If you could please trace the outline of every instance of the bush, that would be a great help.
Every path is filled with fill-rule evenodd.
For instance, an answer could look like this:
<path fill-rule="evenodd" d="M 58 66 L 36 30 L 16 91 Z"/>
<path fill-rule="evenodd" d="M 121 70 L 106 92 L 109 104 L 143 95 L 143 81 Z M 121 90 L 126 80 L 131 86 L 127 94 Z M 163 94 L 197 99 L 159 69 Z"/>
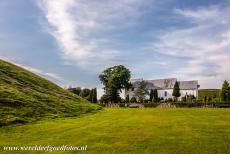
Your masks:
<path fill-rule="evenodd" d="M 168 98 L 167 102 L 168 101 L 169 102 L 173 102 L 173 99 L 172 98 Z"/>
<path fill-rule="evenodd" d="M 125 100 L 128 104 L 130 100 L 129 99 L 129 95 L 130 94 L 126 95 Z"/>
<path fill-rule="evenodd" d="M 161 103 L 156 103 L 151 102 L 147 103 L 143 103 L 144 107 L 148 108 L 152 108 L 156 107 Z"/>
<path fill-rule="evenodd" d="M 122 104 L 126 103 L 126 100 L 122 98 L 121 97 L 121 102 Z"/>
<path fill-rule="evenodd" d="M 137 101 L 135 97 L 132 97 L 130 100 L 131 103 L 136 103 Z"/>

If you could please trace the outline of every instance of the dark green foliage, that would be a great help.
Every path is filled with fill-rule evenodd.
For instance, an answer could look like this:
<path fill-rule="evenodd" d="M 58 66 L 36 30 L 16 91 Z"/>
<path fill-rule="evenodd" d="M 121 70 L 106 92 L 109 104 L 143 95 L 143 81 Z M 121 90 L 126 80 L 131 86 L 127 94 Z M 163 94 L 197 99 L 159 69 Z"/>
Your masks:
<path fill-rule="evenodd" d="M 207 96 L 204 97 L 204 102 L 207 102 Z"/>
<path fill-rule="evenodd" d="M 154 102 L 151 102 L 147 103 L 143 103 L 144 107 L 147 108 L 154 108 L 158 106 L 159 104 L 160 106 L 160 103 Z"/>
<path fill-rule="evenodd" d="M 185 96 L 181 98 L 181 101 L 186 102 L 187 101 L 187 97 Z"/>
<path fill-rule="evenodd" d="M 89 95 L 86 97 L 88 101 L 92 102 L 93 98 L 93 92 L 94 94 L 93 89 L 91 89 Z"/>
<path fill-rule="evenodd" d="M 179 85 L 180 84 L 176 81 L 175 85 L 174 86 L 173 93 L 172 94 L 176 99 L 181 96 Z"/>
<path fill-rule="evenodd" d="M 151 89 L 150 92 L 149 100 L 154 102 L 153 97 L 154 99 L 154 93 L 153 95 L 154 92 L 153 91 L 155 90 Z"/>
<path fill-rule="evenodd" d="M 221 96 L 221 100 L 224 101 L 229 101 L 230 99 L 230 87 L 228 81 L 225 80 L 223 84 L 222 83 Z"/>
<path fill-rule="evenodd" d="M 100 103 L 103 103 L 104 104 L 109 102 L 109 100 L 108 96 L 104 94 L 105 95 L 102 95 L 100 99 Z"/>
<path fill-rule="evenodd" d="M 137 101 L 135 97 L 133 97 L 130 99 L 130 103 L 136 103 Z"/>
<path fill-rule="evenodd" d="M 122 65 L 116 65 L 118 66 L 111 67 L 103 71 L 102 74 L 99 75 L 99 78 L 101 82 L 104 86 L 104 90 L 107 97 L 110 102 L 115 102 L 115 103 L 119 101 L 120 100 L 119 95 L 119 94 L 121 91 L 121 90 L 126 88 L 127 90 L 130 86 L 130 85 L 129 81 L 131 76 L 130 74 L 130 71 Z"/>
<path fill-rule="evenodd" d="M 154 89 L 153 92 L 153 102 L 158 102 L 159 101 L 158 98 L 158 93 L 157 89 Z"/>
<path fill-rule="evenodd" d="M 63 89 L 49 81 L 38 76 L 26 70 L 14 65 L 1 60 L 0 61 L 0 125 L 4 125 L 21 122 L 25 122 L 32 121 L 38 119 L 42 117 L 52 117 L 75 116 L 80 115 L 80 114 L 93 111 L 100 108 L 99 106 L 91 104 L 87 101 L 68 91 Z"/>
<path fill-rule="evenodd" d="M 95 88 L 91 90 L 92 92 L 92 103 L 97 103 L 97 89 Z"/>
<path fill-rule="evenodd" d="M 126 95 L 125 101 L 128 103 L 130 102 L 129 95 L 130 94 Z"/>
<path fill-rule="evenodd" d="M 122 98 L 121 99 L 120 103 L 121 102 L 122 103 L 126 103 L 126 100 Z"/>
<path fill-rule="evenodd" d="M 139 102 L 141 102 L 142 103 L 145 99 L 147 94 L 148 95 L 149 94 L 148 90 L 146 88 L 146 82 L 145 81 L 141 81 L 139 84 L 139 86 L 135 89 L 134 93 L 135 97 L 137 97 Z"/>
<path fill-rule="evenodd" d="M 68 88 L 69 91 L 79 96 L 81 92 L 81 87 L 77 87 L 75 88 L 69 87 L 71 88 Z"/>
<path fill-rule="evenodd" d="M 173 99 L 172 98 L 168 98 L 167 102 L 171 102 L 169 103 L 173 102 Z"/>
<path fill-rule="evenodd" d="M 89 97 L 91 90 L 87 88 L 85 88 L 81 90 L 80 96 L 83 98 Z"/>

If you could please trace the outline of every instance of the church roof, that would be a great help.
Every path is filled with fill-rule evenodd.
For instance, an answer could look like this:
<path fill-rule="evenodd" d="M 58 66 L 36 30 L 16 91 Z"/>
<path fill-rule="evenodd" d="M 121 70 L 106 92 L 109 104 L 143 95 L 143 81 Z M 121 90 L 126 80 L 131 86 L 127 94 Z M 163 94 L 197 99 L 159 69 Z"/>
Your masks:
<path fill-rule="evenodd" d="M 194 81 L 179 81 L 179 86 L 181 90 L 188 90 L 193 89 L 197 89 L 199 85 L 198 86 L 198 81 L 196 80 L 192 80 Z"/>
<path fill-rule="evenodd" d="M 177 80 L 176 78 L 170 78 L 168 79 L 163 79 L 151 80 L 147 80 L 147 82 L 149 82 L 153 83 L 154 86 L 158 88 L 156 89 L 172 89 L 174 87 L 175 83 Z"/>
<path fill-rule="evenodd" d="M 145 81 L 147 83 L 146 86 L 147 89 L 173 89 L 175 84 L 177 80 L 176 78 L 167 78 L 169 79 L 164 79 L 150 80 L 136 79 L 132 79 L 131 82 L 133 87 L 136 88 L 138 87 L 140 82 L 143 81 Z M 188 90 L 197 89 L 199 85 L 198 86 L 198 81 L 194 81 L 196 80 L 192 81 L 178 81 L 180 89 L 183 90 Z"/>

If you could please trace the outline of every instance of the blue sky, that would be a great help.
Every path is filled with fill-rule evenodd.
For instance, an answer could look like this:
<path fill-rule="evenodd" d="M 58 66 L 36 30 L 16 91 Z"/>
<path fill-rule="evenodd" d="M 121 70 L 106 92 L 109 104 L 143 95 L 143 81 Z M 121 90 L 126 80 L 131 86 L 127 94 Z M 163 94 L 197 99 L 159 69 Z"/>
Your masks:
<path fill-rule="evenodd" d="M 1 0 L 0 5 L 0 58 L 11 61 L 51 80 L 63 87 L 69 85 L 87 87 L 102 87 L 98 79 L 98 75 L 107 67 L 119 64 L 123 64 L 131 70 L 133 78 L 153 79 L 175 77 L 181 80 L 198 80 L 202 88 L 216 88 L 220 87 L 222 81 L 230 78 L 230 49 L 230 0 L 164 0 L 160 1 L 156 0 L 45 0 Z"/>

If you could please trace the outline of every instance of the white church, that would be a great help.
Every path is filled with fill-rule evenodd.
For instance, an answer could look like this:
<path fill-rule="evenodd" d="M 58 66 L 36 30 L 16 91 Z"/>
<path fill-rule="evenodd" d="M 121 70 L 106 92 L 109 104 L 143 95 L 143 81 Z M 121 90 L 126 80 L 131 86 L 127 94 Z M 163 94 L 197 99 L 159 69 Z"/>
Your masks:
<path fill-rule="evenodd" d="M 176 82 L 176 80 L 179 84 L 180 91 L 181 95 L 178 100 L 182 100 L 180 99 L 185 96 L 192 95 L 198 98 L 198 88 L 200 87 L 197 80 L 187 81 L 177 81 L 177 79 L 175 78 L 168 78 L 170 79 L 165 79 L 149 80 L 137 79 L 133 79 L 130 81 L 132 85 L 132 88 L 125 90 L 125 96 L 129 95 L 129 98 L 131 98 L 134 96 L 134 92 L 137 87 L 138 87 L 140 82 L 143 81 L 147 82 L 146 87 L 149 91 L 152 89 L 157 89 L 158 93 L 158 97 L 166 99 L 173 98 L 172 93 L 173 93 L 173 89 Z"/>

